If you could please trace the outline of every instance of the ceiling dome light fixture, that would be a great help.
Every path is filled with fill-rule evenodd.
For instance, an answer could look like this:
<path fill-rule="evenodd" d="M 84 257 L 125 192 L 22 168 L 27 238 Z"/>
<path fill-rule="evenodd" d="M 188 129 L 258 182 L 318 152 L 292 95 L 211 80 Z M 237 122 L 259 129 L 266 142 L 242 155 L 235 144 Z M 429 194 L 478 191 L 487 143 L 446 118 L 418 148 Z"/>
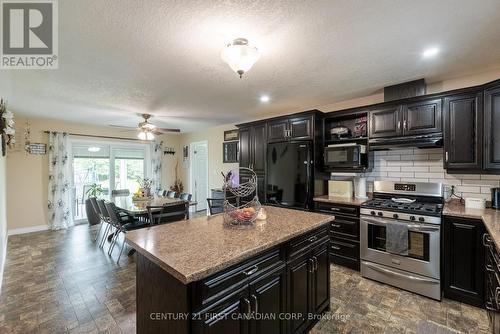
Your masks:
<path fill-rule="evenodd" d="M 236 72 L 242 79 L 242 75 L 251 69 L 253 65 L 257 62 L 260 57 L 258 49 L 254 47 L 248 45 L 248 40 L 244 38 L 237 38 L 231 43 L 227 45 L 225 49 L 221 52 L 221 56 L 222 60 L 228 64 L 232 70 Z"/>

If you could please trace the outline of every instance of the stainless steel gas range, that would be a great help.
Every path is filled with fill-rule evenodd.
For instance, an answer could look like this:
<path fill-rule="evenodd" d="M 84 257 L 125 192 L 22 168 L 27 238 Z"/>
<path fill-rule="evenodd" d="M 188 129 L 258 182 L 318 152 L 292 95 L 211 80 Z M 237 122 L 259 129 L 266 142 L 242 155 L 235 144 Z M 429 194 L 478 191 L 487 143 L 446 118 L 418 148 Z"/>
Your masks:
<path fill-rule="evenodd" d="M 441 300 L 440 272 L 440 248 L 441 216 L 443 205 L 443 188 L 441 183 L 403 183 L 383 181 L 375 181 L 374 186 L 373 199 L 361 205 L 360 234 L 360 244 L 361 272 L 362 276 L 420 294 L 434 299 Z"/>

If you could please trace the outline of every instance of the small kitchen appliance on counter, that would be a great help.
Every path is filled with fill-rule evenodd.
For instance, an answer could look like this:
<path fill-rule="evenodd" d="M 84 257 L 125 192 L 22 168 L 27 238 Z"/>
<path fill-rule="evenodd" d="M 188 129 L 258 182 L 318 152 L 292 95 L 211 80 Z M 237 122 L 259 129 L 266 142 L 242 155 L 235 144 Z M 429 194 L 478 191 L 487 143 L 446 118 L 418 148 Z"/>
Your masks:
<path fill-rule="evenodd" d="M 465 199 L 465 206 L 466 208 L 477 209 L 485 209 L 486 205 L 486 200 L 482 198 L 470 198 L 470 197 Z"/>
<path fill-rule="evenodd" d="M 491 205 L 493 209 L 495 209 L 499 210 L 500 208 L 500 188 L 493 188 L 491 189 L 492 195 L 492 200 Z"/>
<path fill-rule="evenodd" d="M 331 197 L 336 197 L 349 198 L 349 199 L 353 197 L 353 182 L 351 181 L 341 181 L 329 180 L 328 183 L 328 195 Z"/>

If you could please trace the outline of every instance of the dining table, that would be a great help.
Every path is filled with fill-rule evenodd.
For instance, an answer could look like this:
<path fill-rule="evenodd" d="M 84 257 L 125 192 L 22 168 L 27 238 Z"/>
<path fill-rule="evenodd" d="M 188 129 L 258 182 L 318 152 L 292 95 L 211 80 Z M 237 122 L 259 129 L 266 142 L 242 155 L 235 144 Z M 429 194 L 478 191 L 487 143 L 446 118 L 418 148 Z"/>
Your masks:
<path fill-rule="evenodd" d="M 136 216 L 137 215 L 143 215 L 148 213 L 147 206 L 161 207 L 165 207 L 171 205 L 176 205 L 187 201 L 179 198 L 157 197 L 157 196 L 147 199 L 137 199 L 130 195 L 126 196 L 112 196 L 108 199 L 115 204 L 118 209 L 125 212 L 130 215 Z M 189 201 L 189 206 L 193 206 L 199 204 L 195 201 Z"/>

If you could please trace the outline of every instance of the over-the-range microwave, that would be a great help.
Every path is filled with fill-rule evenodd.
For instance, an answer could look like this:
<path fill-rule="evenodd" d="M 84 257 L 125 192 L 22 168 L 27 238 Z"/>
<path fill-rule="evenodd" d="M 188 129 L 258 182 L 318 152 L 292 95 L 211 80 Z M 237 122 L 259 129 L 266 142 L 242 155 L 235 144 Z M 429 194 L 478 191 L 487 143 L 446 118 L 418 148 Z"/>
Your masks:
<path fill-rule="evenodd" d="M 346 143 L 344 144 L 340 144 L 328 145 L 324 150 L 324 165 L 329 169 L 345 169 L 347 168 L 355 170 L 365 170 L 368 166 L 368 154 L 366 145 L 363 145 L 355 143 Z"/>

